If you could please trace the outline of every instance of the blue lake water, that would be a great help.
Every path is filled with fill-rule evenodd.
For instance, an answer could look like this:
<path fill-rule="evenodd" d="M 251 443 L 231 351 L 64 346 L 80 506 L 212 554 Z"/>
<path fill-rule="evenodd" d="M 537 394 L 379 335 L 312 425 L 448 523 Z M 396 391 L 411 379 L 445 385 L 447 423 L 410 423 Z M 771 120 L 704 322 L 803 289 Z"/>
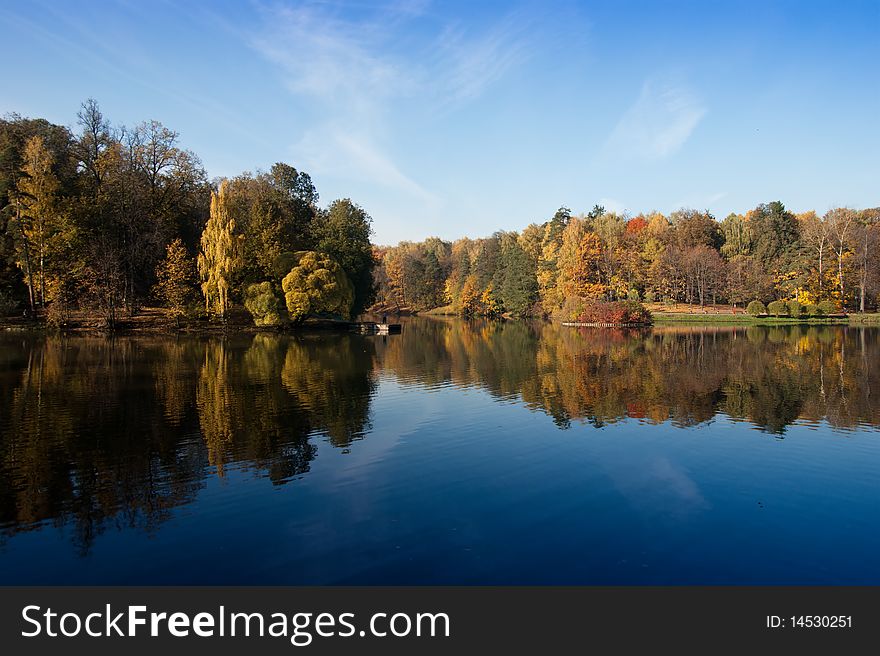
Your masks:
<path fill-rule="evenodd" d="M 568 328 L 547 324 L 474 322 L 413 318 L 399 335 L 244 335 L 225 339 L 201 337 L 37 337 L 12 333 L 0 336 L 0 584 L 880 584 L 880 329 L 830 326 L 767 328 L 660 327 L 643 332 Z"/>

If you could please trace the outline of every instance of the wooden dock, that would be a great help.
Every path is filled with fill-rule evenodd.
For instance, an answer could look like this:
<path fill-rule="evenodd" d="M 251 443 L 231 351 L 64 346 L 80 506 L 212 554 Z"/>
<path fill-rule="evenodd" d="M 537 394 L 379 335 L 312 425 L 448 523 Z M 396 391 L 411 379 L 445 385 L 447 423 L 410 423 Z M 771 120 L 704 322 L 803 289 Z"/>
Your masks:
<path fill-rule="evenodd" d="M 395 324 L 368 322 L 360 322 L 353 324 L 353 327 L 362 334 L 376 334 L 381 335 L 396 334 L 400 334 L 402 330 L 402 324 Z"/>

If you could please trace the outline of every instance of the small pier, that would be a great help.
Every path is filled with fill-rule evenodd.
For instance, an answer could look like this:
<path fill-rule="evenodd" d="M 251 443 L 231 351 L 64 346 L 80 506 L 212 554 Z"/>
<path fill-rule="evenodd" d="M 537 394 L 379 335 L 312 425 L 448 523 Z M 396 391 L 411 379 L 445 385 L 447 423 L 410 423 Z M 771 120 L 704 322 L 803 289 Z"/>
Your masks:
<path fill-rule="evenodd" d="M 396 334 L 400 334 L 403 326 L 400 324 L 379 323 L 371 322 L 359 322 L 352 325 L 354 329 L 362 334 L 376 334 L 381 335 Z"/>

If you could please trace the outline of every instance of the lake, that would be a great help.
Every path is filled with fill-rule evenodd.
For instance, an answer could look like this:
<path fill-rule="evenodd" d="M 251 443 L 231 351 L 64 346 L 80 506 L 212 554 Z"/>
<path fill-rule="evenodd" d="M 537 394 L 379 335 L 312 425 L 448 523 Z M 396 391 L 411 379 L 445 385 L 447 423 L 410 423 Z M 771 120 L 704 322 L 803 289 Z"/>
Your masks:
<path fill-rule="evenodd" d="M 658 327 L 645 331 L 561 327 L 553 324 L 412 318 L 399 336 L 242 334 L 230 337 L 50 337 L 10 332 L 0 335 L 0 584 L 880 584 L 880 329 L 832 326 L 740 327 Z"/>

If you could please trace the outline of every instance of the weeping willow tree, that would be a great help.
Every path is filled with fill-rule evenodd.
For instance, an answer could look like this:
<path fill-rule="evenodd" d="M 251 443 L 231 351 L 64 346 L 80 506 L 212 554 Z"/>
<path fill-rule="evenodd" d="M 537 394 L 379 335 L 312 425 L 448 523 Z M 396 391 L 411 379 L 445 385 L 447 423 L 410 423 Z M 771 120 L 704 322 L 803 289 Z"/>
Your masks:
<path fill-rule="evenodd" d="M 212 193 L 209 219 L 201 237 L 201 251 L 198 256 L 198 268 L 201 279 L 201 287 L 206 303 L 206 312 L 216 314 L 225 322 L 229 305 L 229 292 L 233 277 L 242 265 L 240 238 L 235 233 L 235 219 L 231 216 L 227 180 L 221 183 L 217 193 Z"/>
<path fill-rule="evenodd" d="M 312 251 L 301 253 L 299 261 L 281 281 L 286 304 L 291 320 L 298 323 L 310 316 L 321 314 L 335 315 L 347 320 L 350 316 L 354 298 L 353 286 L 339 264 L 328 255 Z"/>

